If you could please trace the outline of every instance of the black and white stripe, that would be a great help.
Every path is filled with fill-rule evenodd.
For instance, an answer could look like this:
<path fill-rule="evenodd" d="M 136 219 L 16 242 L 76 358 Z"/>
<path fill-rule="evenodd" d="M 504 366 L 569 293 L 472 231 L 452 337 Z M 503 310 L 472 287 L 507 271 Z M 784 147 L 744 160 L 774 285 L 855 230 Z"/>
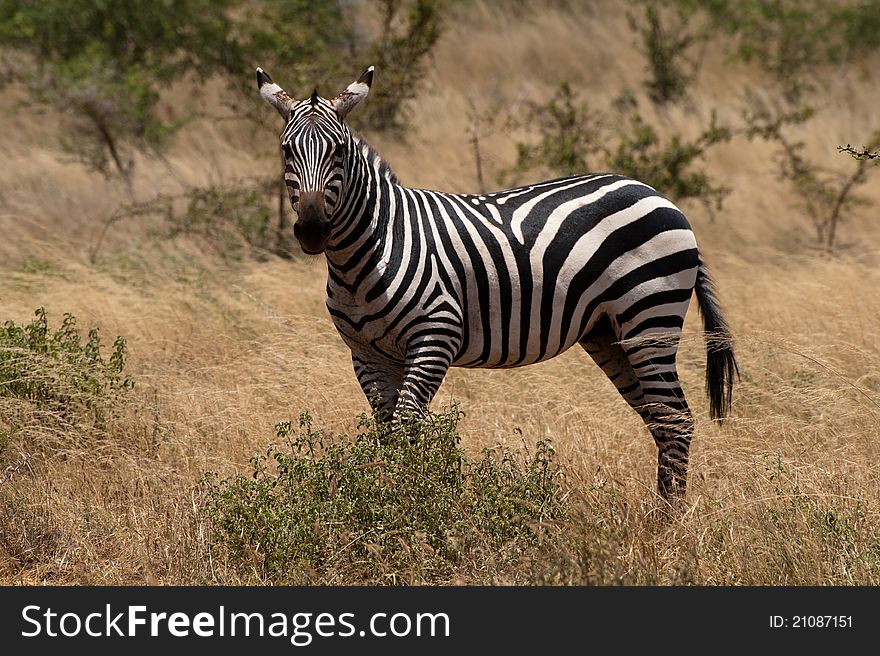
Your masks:
<path fill-rule="evenodd" d="M 421 412 L 433 397 L 450 366 L 500 368 L 521 366 L 549 359 L 580 343 L 650 428 L 658 447 L 658 487 L 664 497 L 684 492 L 693 421 L 677 376 L 675 361 L 681 330 L 692 293 L 696 291 L 709 341 L 707 379 L 712 415 L 721 419 L 727 411 L 736 366 L 727 329 L 687 219 L 671 202 L 643 183 L 610 173 L 575 176 L 483 195 L 460 195 L 403 187 L 376 153 L 343 123 L 344 115 L 366 96 L 372 80 L 372 68 L 336 98 L 293 101 L 259 69 L 260 91 L 287 120 L 281 139 L 287 163 L 285 176 L 293 205 L 299 214 L 297 235 L 306 252 L 325 252 L 328 264 L 327 308 L 342 338 L 351 349 L 355 371 L 363 389 L 388 415 L 403 410 Z"/>

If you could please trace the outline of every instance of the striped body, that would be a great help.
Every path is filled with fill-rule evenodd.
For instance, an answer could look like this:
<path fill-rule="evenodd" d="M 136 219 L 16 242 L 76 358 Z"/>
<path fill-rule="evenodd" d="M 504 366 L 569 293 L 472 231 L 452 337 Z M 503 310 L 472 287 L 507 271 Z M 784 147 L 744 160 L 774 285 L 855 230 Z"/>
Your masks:
<path fill-rule="evenodd" d="M 693 423 L 674 365 L 680 334 L 692 293 L 696 290 L 710 340 L 706 377 L 714 416 L 724 415 L 736 367 L 726 328 L 688 221 L 671 202 L 643 183 L 610 173 L 576 176 L 483 195 L 460 195 L 403 187 L 379 156 L 341 121 L 352 96 L 365 95 L 373 75 L 369 72 L 334 100 L 291 101 L 266 75 L 260 90 L 287 119 L 281 140 L 286 159 L 285 179 L 299 217 L 294 231 L 306 252 L 325 252 L 328 264 L 327 305 L 332 320 L 351 352 L 356 375 L 366 395 L 389 417 L 402 411 L 423 412 L 451 366 L 499 368 L 515 367 L 547 360 L 580 343 L 648 426 L 658 446 L 658 486 L 664 497 L 683 492 Z"/>
<path fill-rule="evenodd" d="M 452 366 L 502 368 L 530 364 L 552 358 L 581 341 L 602 315 L 628 340 L 651 328 L 679 328 L 693 290 L 699 262 L 695 239 L 684 216 L 668 201 L 644 184 L 618 176 L 592 174 L 480 196 L 455 195 L 402 187 L 389 182 L 383 191 L 389 205 L 381 217 L 388 229 L 376 232 L 373 248 L 360 252 L 361 257 L 339 260 L 330 253 L 331 273 L 328 285 L 328 309 L 343 339 L 357 354 L 369 359 L 372 353 L 403 362 L 410 342 L 424 333 L 445 335 L 437 350 L 447 353 Z M 658 302 L 632 314 L 635 301 L 655 297 Z"/>

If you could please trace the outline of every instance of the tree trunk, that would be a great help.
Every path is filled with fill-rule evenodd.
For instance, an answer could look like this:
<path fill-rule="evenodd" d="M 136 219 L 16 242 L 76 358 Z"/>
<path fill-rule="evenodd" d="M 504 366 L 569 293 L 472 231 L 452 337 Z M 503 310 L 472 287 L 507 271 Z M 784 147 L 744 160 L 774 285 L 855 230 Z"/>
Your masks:
<path fill-rule="evenodd" d="M 133 201 L 134 196 L 132 175 L 133 161 L 129 161 L 127 165 L 122 161 L 121 155 L 117 148 L 116 142 L 108 127 L 103 119 L 98 113 L 85 108 L 85 113 L 94 124 L 100 136 L 108 150 L 117 170 L 122 176 L 126 184 L 129 197 Z"/>
<path fill-rule="evenodd" d="M 837 228 L 841 219 L 841 215 L 849 195 L 856 186 L 862 184 L 865 180 L 865 171 L 868 160 L 863 159 L 858 161 L 856 170 L 844 183 L 837 197 L 828 220 L 829 230 L 826 244 L 827 250 L 834 250 Z"/>

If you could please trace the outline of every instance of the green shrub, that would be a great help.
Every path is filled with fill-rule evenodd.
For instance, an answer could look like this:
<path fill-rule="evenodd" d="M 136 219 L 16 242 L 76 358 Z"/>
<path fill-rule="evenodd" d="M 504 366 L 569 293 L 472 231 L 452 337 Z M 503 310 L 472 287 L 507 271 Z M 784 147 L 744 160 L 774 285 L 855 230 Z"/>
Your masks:
<path fill-rule="evenodd" d="M 876 129 L 860 152 L 850 147 L 838 147 L 838 151 L 847 152 L 856 160 L 848 171 L 829 169 L 810 159 L 805 152 L 806 144 L 791 137 L 789 133 L 793 125 L 799 128 L 816 114 L 814 109 L 802 103 L 774 106 L 755 94 L 747 94 L 747 104 L 742 114 L 746 125 L 744 132 L 749 139 L 759 138 L 777 144 L 776 160 L 779 179 L 789 181 L 797 193 L 807 218 L 813 224 L 818 244 L 830 251 L 837 245 L 839 226 L 851 218 L 853 209 L 859 205 L 870 204 L 870 199 L 855 192 L 867 183 L 871 174 L 876 171 L 879 155 L 870 151 L 880 146 L 880 131 Z"/>
<path fill-rule="evenodd" d="M 442 34 L 442 3 L 437 0 L 375 0 L 373 11 L 381 17 L 381 31 L 370 49 L 368 59 L 376 65 L 381 81 L 371 91 L 370 103 L 366 103 L 356 123 L 378 131 L 402 133 L 409 121 L 406 103 L 416 97 L 423 84 L 433 48 Z"/>
<path fill-rule="evenodd" d="M 626 14 L 631 27 L 641 38 L 641 49 L 647 61 L 647 67 L 650 77 L 644 83 L 651 101 L 659 105 L 680 102 L 687 98 L 687 88 L 696 78 L 698 61 L 688 57 L 687 52 L 692 46 L 708 38 L 708 34 L 692 30 L 690 23 L 693 12 L 679 5 L 676 12 L 664 11 L 663 3 L 649 2 L 642 0 L 635 0 L 635 4 L 640 5 L 643 10 L 643 17 L 641 21 L 631 14 Z"/>
<path fill-rule="evenodd" d="M 546 104 L 532 103 L 528 108 L 526 119 L 527 124 L 536 126 L 541 139 L 536 144 L 517 142 L 517 162 L 511 169 L 502 173 L 502 179 L 508 174 L 519 174 L 536 168 L 557 175 L 573 175 L 580 174 L 590 169 L 589 163 L 595 154 L 602 152 L 605 135 L 603 113 L 596 111 L 585 102 L 581 102 L 569 83 L 563 82 Z"/>
<path fill-rule="evenodd" d="M 676 133 L 666 141 L 662 141 L 656 130 L 634 110 L 629 116 L 628 130 L 620 129 L 617 146 L 606 159 L 607 170 L 639 180 L 650 185 L 673 200 L 699 199 L 711 214 L 713 209 L 720 209 L 724 199 L 731 189 L 715 183 L 705 169 L 695 168 L 705 157 L 710 148 L 731 138 L 731 130 L 718 124 L 713 111 L 709 125 L 691 142 Z"/>
<path fill-rule="evenodd" d="M 252 475 L 220 479 L 212 472 L 203 479 L 206 496 L 204 510 L 214 527 L 216 541 L 227 549 L 232 561 L 245 568 L 254 567 L 261 577 L 276 583 L 343 583 L 347 582 L 418 583 L 448 580 L 454 568 L 497 571 L 537 544 L 539 535 L 565 514 L 563 484 L 551 444 L 538 441 L 534 454 L 486 449 L 480 458 L 469 458 L 461 448 L 456 428 L 462 414 L 455 409 L 406 422 L 396 429 L 371 417 L 361 416 L 357 437 L 332 439 L 314 426 L 307 412 L 300 416 L 298 433 L 288 421 L 277 426 L 277 436 L 286 440 L 285 449 L 272 444 L 265 453 L 251 458 Z"/>
<path fill-rule="evenodd" d="M 186 208 L 180 216 L 172 215 L 173 224 L 171 236 L 182 233 L 203 235 L 223 255 L 232 259 L 241 259 L 249 247 L 261 252 L 271 248 L 270 222 L 273 215 L 271 204 L 271 190 L 273 180 L 265 184 L 227 188 L 215 186 L 191 189 L 187 194 L 188 200 Z"/>
<path fill-rule="evenodd" d="M 117 336 L 108 360 L 101 356 L 101 341 L 97 328 L 92 328 L 84 342 L 77 328 L 75 316 L 65 313 L 60 328 L 50 331 L 45 310 L 41 307 L 35 311 L 35 317 L 28 325 L 19 325 L 12 321 L 6 321 L 0 331 L 0 397 L 11 397 L 28 401 L 43 409 L 54 411 L 66 416 L 83 409 L 101 413 L 113 406 L 135 383 L 123 374 L 127 354 L 125 338 Z"/>
<path fill-rule="evenodd" d="M 171 0 L 167 2 L 92 2 L 88 0 L 46 0 L 36 3 L 25 0 L 0 0 L 0 46 L 9 60 L 9 77 L 24 84 L 34 102 L 64 117 L 62 146 L 107 175 L 112 169 L 131 182 L 134 150 L 159 148 L 183 122 L 164 120 L 159 109 L 161 91 L 196 66 L 203 68 L 213 63 L 217 53 L 227 53 L 232 45 L 228 40 L 231 24 L 224 12 L 231 3 L 205 0 Z"/>
<path fill-rule="evenodd" d="M 634 178 L 651 186 L 675 202 L 693 198 L 702 202 L 710 213 L 720 206 L 730 189 L 716 183 L 701 164 L 712 147 L 730 140 L 732 133 L 730 129 L 718 123 L 715 113 L 711 114 L 709 125 L 691 141 L 677 133 L 662 139 L 656 129 L 642 117 L 636 97 L 630 92 L 625 92 L 613 103 L 612 112 L 593 109 L 583 102 L 568 83 L 563 83 L 546 104 L 532 103 L 526 115 L 528 123 L 537 126 L 539 139 L 532 143 L 517 143 L 517 163 L 502 173 L 501 180 L 506 182 L 512 173 L 515 178 L 526 172 L 536 169 L 551 175 L 571 175 L 603 170 Z"/>
<path fill-rule="evenodd" d="M 713 31 L 730 34 L 734 40 L 732 55 L 745 61 L 754 61 L 773 77 L 787 101 L 800 101 L 807 94 L 816 90 L 823 77 L 823 67 L 835 66 L 841 68 L 870 56 L 880 48 L 880 0 L 845 0 L 841 2 L 827 2 L 821 0 L 675 0 L 683 10 L 704 12 Z"/>

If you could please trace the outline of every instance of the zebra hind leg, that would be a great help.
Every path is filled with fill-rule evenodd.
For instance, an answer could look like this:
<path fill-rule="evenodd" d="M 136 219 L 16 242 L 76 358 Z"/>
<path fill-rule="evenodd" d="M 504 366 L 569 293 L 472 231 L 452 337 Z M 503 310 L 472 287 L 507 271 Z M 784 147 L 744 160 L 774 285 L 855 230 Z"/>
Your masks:
<path fill-rule="evenodd" d="M 694 427 L 693 417 L 682 390 L 676 367 L 676 356 L 680 334 L 679 329 L 659 334 L 643 335 L 622 346 L 641 387 L 648 416 L 647 424 L 653 436 L 658 449 L 658 491 L 664 499 L 671 501 L 685 498 L 690 445 Z"/>
<path fill-rule="evenodd" d="M 677 497 L 683 497 L 685 493 L 690 442 L 693 429 L 693 421 L 679 384 L 675 364 L 677 340 L 663 339 L 662 352 L 658 352 L 656 347 L 647 350 L 644 340 L 626 347 L 619 342 L 617 335 L 607 318 L 603 318 L 581 341 L 581 345 L 611 381 L 625 400 L 640 416 L 650 430 L 658 449 L 658 491 L 663 498 L 670 501 Z"/>
<path fill-rule="evenodd" d="M 627 357 L 607 319 L 603 318 L 580 342 L 580 344 L 615 386 L 620 394 L 627 402 L 642 418 L 647 423 L 650 419 L 650 415 L 645 403 L 641 385 Z"/>

